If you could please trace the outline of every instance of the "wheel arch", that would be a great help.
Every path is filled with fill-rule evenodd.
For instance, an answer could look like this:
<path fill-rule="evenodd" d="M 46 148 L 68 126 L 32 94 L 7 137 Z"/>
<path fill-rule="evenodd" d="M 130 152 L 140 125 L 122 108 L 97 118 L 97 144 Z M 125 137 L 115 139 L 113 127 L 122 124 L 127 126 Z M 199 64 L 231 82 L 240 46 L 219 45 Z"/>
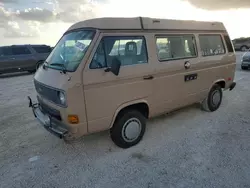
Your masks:
<path fill-rule="evenodd" d="M 221 88 L 225 89 L 226 85 L 226 83 L 225 79 L 219 79 L 215 81 L 214 81 L 210 87 L 209 90 L 210 91 L 212 87 L 216 84 L 220 85 L 221 87 Z"/>
<path fill-rule="evenodd" d="M 117 108 L 113 116 L 110 126 L 110 128 L 112 128 L 115 121 L 117 117 L 125 111 L 125 110 L 130 109 L 135 109 L 142 113 L 147 119 L 151 116 L 150 115 L 149 106 L 147 101 L 142 99 L 143 100 L 138 100 L 132 101 L 125 103 L 124 103 Z"/>

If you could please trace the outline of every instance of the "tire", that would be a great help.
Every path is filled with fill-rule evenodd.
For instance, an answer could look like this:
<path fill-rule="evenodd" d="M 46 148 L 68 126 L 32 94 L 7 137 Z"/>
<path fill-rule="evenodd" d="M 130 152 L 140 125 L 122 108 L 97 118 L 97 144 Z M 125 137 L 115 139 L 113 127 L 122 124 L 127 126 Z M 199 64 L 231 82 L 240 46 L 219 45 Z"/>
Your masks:
<path fill-rule="evenodd" d="M 220 106 L 222 101 L 223 94 L 222 92 L 222 88 L 217 84 L 215 84 L 211 89 L 208 94 L 208 95 L 204 101 L 203 101 L 201 106 L 204 111 L 213 112 L 217 110 Z"/>
<path fill-rule="evenodd" d="M 28 72 L 31 74 L 35 73 L 37 71 L 35 70 L 29 70 Z"/>
<path fill-rule="evenodd" d="M 119 114 L 113 126 L 110 130 L 110 135 L 112 140 L 117 146 L 125 149 L 133 146 L 140 142 L 145 132 L 146 124 L 146 119 L 139 111 L 135 110 L 127 110 L 120 114 Z"/>
<path fill-rule="evenodd" d="M 240 49 L 240 51 L 244 52 L 248 50 L 248 47 L 246 46 L 242 46 Z"/>
<path fill-rule="evenodd" d="M 242 70 L 247 70 L 247 68 L 242 66 L 241 67 Z"/>

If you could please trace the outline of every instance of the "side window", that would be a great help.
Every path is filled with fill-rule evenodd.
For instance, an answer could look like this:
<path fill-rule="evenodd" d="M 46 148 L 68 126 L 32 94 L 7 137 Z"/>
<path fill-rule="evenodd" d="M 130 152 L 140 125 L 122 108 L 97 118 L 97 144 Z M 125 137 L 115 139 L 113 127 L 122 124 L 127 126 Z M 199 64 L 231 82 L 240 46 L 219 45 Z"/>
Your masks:
<path fill-rule="evenodd" d="M 224 40 L 225 40 L 228 51 L 229 52 L 234 52 L 233 45 L 232 47 L 232 43 L 229 36 L 228 35 L 224 35 Z"/>
<path fill-rule="evenodd" d="M 137 37 L 126 36 L 122 37 L 104 37 L 100 43 L 95 53 L 91 63 L 90 65 L 90 69 L 109 67 L 114 59 L 116 58 L 121 61 L 121 66 L 131 65 L 138 64 L 147 63 L 148 61 L 146 45 L 146 42 L 144 37 Z"/>
<path fill-rule="evenodd" d="M 14 55 L 22 55 L 31 54 L 30 50 L 26 47 L 12 47 L 13 56 Z"/>
<path fill-rule="evenodd" d="M 193 35 L 174 35 L 172 36 L 156 37 L 156 41 L 158 57 L 159 60 L 162 61 L 170 60 L 175 59 L 187 58 L 196 57 L 197 55 L 196 51 L 196 47 L 195 40 Z"/>
<path fill-rule="evenodd" d="M 46 46 L 33 46 L 33 49 L 38 53 L 50 53 L 51 52 L 51 48 Z"/>
<path fill-rule="evenodd" d="M 4 55 L 2 49 L 4 48 L 0 47 L 0 57 L 3 57 Z"/>
<path fill-rule="evenodd" d="M 5 57 L 3 56 L 8 56 L 12 55 L 11 48 L 9 47 L 1 47 L 0 50 L 0 56 Z"/>
<path fill-rule="evenodd" d="M 199 35 L 200 44 L 202 53 L 202 56 L 210 56 L 224 54 L 225 52 L 225 50 L 221 36 L 219 34 L 217 35 Z"/>

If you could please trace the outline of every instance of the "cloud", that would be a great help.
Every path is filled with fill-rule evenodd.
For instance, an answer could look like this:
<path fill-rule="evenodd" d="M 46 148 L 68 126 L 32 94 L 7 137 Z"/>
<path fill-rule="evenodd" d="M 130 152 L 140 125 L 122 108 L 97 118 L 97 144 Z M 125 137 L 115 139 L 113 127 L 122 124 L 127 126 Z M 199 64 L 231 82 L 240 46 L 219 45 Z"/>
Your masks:
<path fill-rule="evenodd" d="M 250 0 L 184 0 L 182 1 L 187 1 L 193 5 L 194 6 L 198 8 L 200 8 L 210 10 L 224 10 L 231 9 L 246 8 L 250 8 Z"/>
<path fill-rule="evenodd" d="M 72 23 L 95 17 L 97 14 L 97 12 L 99 5 L 89 1 L 85 0 L 79 1 L 81 0 L 73 0 L 69 1 L 63 0 L 54 0 L 54 2 L 51 1 L 47 1 L 43 3 L 54 5 L 52 6 L 54 6 L 52 10 L 40 8 L 39 7 L 33 8 L 28 8 L 24 10 L 16 10 L 16 12 L 11 14 L 13 15 L 12 16 L 18 19 L 24 20 L 27 21 L 35 21 L 47 23 L 52 22 L 63 22 Z"/>
<path fill-rule="evenodd" d="M 7 11 L 4 9 L 5 8 L 0 6 L 0 28 L 3 27 L 4 27 L 4 26 L 7 22 L 9 19 L 11 14 Z"/>
<path fill-rule="evenodd" d="M 97 15 L 96 8 L 98 8 L 93 5 L 89 4 L 82 4 L 84 5 L 73 6 L 69 6 L 63 11 L 60 12 L 56 14 L 56 20 L 65 22 L 72 23 L 95 17 Z"/>
<path fill-rule="evenodd" d="M 14 38 L 25 37 L 25 38 L 29 37 L 33 37 L 37 36 L 37 33 L 31 30 L 34 30 L 31 28 L 29 28 L 27 32 L 22 31 L 21 32 L 20 27 L 18 22 L 10 21 L 9 21 L 5 27 L 5 30 L 4 37 L 10 38 Z"/>
<path fill-rule="evenodd" d="M 32 8 L 26 9 L 23 11 L 17 11 L 15 15 L 14 16 L 20 19 L 24 20 L 28 20 L 43 22 L 49 22 L 54 21 L 55 16 L 53 12 L 49 10 L 45 9 L 42 9 L 37 7 L 36 8 Z"/>
<path fill-rule="evenodd" d="M 0 0 L 0 4 L 3 3 L 3 4 L 12 3 L 17 3 L 19 1 L 17 0 Z"/>

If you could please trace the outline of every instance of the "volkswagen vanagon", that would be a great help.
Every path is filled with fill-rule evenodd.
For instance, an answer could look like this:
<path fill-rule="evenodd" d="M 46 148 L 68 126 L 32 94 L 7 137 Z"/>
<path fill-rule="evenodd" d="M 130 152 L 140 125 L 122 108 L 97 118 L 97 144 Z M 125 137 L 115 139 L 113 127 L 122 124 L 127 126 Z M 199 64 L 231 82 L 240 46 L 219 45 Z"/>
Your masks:
<path fill-rule="evenodd" d="M 236 61 L 235 53 L 229 36 L 223 24 L 219 22 L 206 22 L 158 19 L 142 17 L 135 18 L 99 18 L 88 20 L 74 24 L 66 31 L 44 63 L 35 74 L 34 83 L 37 93 L 37 103 L 33 103 L 29 96 L 29 104 L 32 108 L 35 116 L 47 130 L 66 140 L 76 139 L 81 136 L 104 130 L 110 130 L 110 136 L 116 145 L 123 148 L 128 148 L 138 143 L 144 135 L 147 119 L 196 103 L 200 103 L 203 109 L 211 112 L 217 110 L 222 102 L 223 90 L 232 90 L 235 86 L 234 77 Z"/>

